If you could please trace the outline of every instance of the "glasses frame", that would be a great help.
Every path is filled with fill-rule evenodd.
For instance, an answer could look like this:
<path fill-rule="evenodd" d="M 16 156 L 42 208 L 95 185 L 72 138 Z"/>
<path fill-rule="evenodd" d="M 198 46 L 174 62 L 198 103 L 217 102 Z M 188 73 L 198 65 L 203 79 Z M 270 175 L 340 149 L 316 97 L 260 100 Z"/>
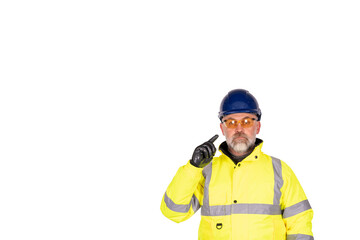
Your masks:
<path fill-rule="evenodd" d="M 222 120 L 222 122 L 226 127 L 230 129 L 234 129 L 238 127 L 239 125 L 240 124 L 242 128 L 248 128 L 253 126 L 255 124 L 253 124 L 250 126 L 244 126 L 240 123 L 243 121 L 247 119 L 250 119 L 254 121 L 259 121 L 256 118 L 246 117 L 240 120 L 232 119 L 232 118 L 224 120 Z M 226 125 L 226 121 L 228 121 L 229 120 L 236 121 L 236 126 L 233 128 L 229 127 Z"/>

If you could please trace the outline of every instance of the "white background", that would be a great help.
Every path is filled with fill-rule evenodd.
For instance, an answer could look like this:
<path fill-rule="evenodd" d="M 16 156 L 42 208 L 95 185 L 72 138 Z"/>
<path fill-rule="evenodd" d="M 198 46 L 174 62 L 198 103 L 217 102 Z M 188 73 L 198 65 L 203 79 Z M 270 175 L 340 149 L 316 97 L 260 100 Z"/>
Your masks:
<path fill-rule="evenodd" d="M 359 156 L 358 152 L 359 118 L 358 110 L 359 96 L 360 36 L 359 32 L 360 18 L 358 1 L 159 1 L 1 1 L 0 7 L 0 240 L 23 239 L 197 239 L 200 212 L 184 223 L 176 224 L 165 218 L 160 211 L 161 198 L 178 168 L 189 160 L 195 147 L 216 134 L 221 135 L 217 115 L 222 98 L 233 88 L 245 88 L 255 95 L 263 112 L 262 127 L 259 137 L 264 140 L 263 152 L 282 159 L 295 171 L 314 209 L 313 231 L 316 239 L 354 239 L 358 234 L 358 221 L 351 218 L 359 216 Z M 217 146 L 225 139 L 222 135 L 216 142 Z"/>

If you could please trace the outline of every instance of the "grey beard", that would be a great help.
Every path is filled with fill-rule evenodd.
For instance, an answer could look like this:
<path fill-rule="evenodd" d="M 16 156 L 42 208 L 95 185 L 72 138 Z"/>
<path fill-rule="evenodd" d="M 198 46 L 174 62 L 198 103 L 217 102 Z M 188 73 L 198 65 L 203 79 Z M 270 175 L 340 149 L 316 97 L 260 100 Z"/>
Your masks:
<path fill-rule="evenodd" d="M 246 137 L 247 140 L 241 141 L 238 142 L 233 140 L 229 141 L 227 141 L 228 145 L 229 146 L 237 153 L 242 154 L 247 153 L 255 144 L 255 138 L 250 140 Z M 234 136 L 235 139 L 238 136 Z"/>

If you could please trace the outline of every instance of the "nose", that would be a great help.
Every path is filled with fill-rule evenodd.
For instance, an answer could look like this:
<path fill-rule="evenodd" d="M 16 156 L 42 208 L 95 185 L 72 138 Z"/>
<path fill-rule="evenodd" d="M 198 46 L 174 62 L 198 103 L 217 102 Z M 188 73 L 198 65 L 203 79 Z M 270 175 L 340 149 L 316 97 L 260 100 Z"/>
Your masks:
<path fill-rule="evenodd" d="M 238 124 L 235 129 L 237 132 L 243 132 L 244 129 L 241 124 Z"/>

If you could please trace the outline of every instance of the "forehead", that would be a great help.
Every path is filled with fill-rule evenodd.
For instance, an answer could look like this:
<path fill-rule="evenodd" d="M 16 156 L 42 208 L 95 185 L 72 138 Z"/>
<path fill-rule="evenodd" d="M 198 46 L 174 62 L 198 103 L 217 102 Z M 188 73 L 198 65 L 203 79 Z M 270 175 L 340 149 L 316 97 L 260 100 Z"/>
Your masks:
<path fill-rule="evenodd" d="M 248 117 L 257 119 L 257 116 L 255 114 L 249 113 L 233 113 L 235 114 L 231 114 L 224 117 L 223 120 L 230 119 L 237 119 L 235 120 L 242 119 Z"/>

